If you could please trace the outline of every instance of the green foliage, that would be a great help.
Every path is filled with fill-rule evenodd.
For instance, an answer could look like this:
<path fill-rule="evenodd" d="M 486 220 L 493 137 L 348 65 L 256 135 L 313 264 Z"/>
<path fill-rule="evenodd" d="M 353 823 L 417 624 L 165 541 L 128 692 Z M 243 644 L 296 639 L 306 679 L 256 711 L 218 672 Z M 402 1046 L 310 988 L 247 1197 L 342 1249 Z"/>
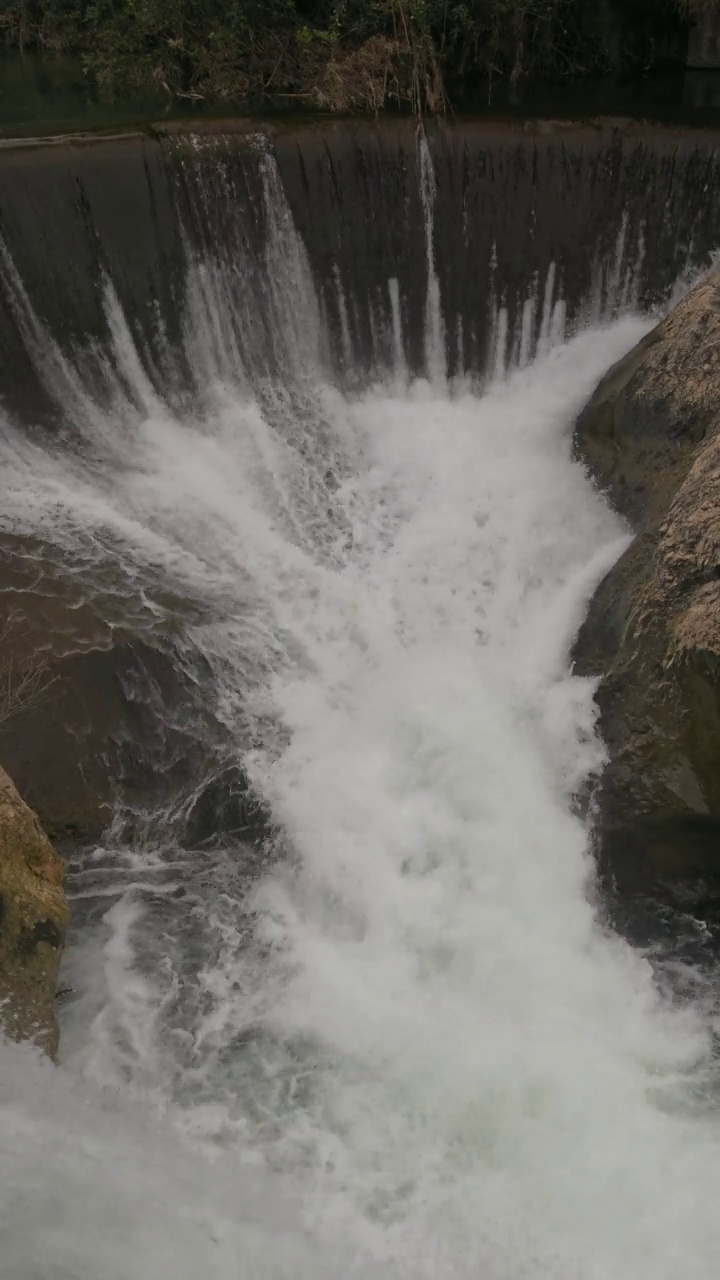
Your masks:
<path fill-rule="evenodd" d="M 56 52 L 79 47 L 85 36 L 85 0 L 0 0 L 0 32 L 10 44 L 21 46 L 38 46 Z"/>
<path fill-rule="evenodd" d="M 10 44 L 79 53 L 90 76 L 107 96 L 137 92 L 155 85 L 173 96 L 242 102 L 274 95 L 294 96 L 331 109 L 376 109 L 393 101 L 421 110 L 442 110 L 448 91 L 453 98 L 483 82 L 505 76 L 513 83 L 527 77 L 568 77 L 608 70 L 618 61 L 618 44 L 630 47 L 633 39 L 610 40 L 603 8 L 596 0 L 0 0 L 0 30 Z M 657 0 L 658 10 L 687 9 L 707 0 Z"/>

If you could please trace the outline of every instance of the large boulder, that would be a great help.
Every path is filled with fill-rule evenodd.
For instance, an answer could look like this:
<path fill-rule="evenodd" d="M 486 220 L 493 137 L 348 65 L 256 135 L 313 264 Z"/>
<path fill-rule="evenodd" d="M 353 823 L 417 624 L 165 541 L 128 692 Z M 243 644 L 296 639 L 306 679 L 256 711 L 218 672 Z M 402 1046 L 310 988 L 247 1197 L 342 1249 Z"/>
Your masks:
<path fill-rule="evenodd" d="M 204 691 L 212 680 L 208 657 L 188 638 L 188 631 L 207 617 L 199 602 L 176 595 L 159 581 L 127 582 L 121 564 L 97 565 L 80 576 L 51 543 L 0 534 L 0 601 L 13 601 L 12 614 L 5 624 L 0 610 L 0 674 L 41 671 L 42 695 L 17 699 L 10 719 L 0 713 L 0 760 L 53 843 L 65 848 L 99 841 L 111 822 L 119 822 L 119 806 L 133 833 L 151 810 L 164 811 L 165 826 L 171 809 L 196 795 L 198 776 L 216 773 L 219 758 L 234 754 L 235 739 L 220 721 Z M 209 822 L 207 801 L 202 809 Z"/>
<path fill-rule="evenodd" d="M 597 590 L 575 646 L 576 671 L 601 677 L 597 697 L 610 760 L 596 793 L 599 861 L 604 885 L 623 903 L 651 894 L 699 916 L 720 918 L 720 497 L 720 272 L 712 270 L 646 338 L 607 374 L 577 421 L 575 452 L 637 534 L 634 541 Z"/>
<path fill-rule="evenodd" d="M 68 913 L 63 888 L 63 864 L 41 829 L 36 817 L 23 801 L 7 774 L 0 767 L 0 1032 L 12 1039 L 32 1041 L 54 1056 L 57 1046 L 57 1028 L 54 1009 L 58 964 Z"/>

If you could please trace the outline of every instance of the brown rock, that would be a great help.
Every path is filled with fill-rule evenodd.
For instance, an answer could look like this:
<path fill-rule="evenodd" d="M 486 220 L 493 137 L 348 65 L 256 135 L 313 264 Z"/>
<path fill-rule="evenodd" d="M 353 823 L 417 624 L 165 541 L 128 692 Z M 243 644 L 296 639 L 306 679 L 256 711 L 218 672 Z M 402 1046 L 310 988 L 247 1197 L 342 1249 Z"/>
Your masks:
<path fill-rule="evenodd" d="M 63 863 L 45 836 L 36 817 L 23 801 L 7 774 L 0 768 L 0 1030 L 11 1039 L 33 1041 L 53 1056 L 57 1047 L 57 1028 L 54 1005 L 58 964 L 68 913 L 63 887 Z"/>
<path fill-rule="evenodd" d="M 576 452 L 618 509 L 636 529 L 637 538 L 597 590 L 574 650 L 578 673 L 602 676 L 597 695 L 610 760 L 599 790 L 599 852 L 604 881 L 631 892 L 661 885 L 707 904 L 716 901 L 720 885 L 720 789 L 720 272 L 713 271 L 632 351 L 607 374 L 576 423 Z"/>

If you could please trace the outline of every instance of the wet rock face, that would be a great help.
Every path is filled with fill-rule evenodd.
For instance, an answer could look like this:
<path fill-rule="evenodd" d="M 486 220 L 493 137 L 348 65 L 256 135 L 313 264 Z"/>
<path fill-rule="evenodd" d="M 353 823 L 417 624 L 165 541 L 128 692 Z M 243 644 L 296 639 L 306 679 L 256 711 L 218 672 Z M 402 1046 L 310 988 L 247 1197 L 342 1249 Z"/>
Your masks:
<path fill-rule="evenodd" d="M 57 1048 L 57 1028 L 54 1009 L 58 963 L 68 914 L 63 889 L 63 863 L 43 833 L 36 817 L 23 801 L 9 777 L 0 768 L 0 1031 L 11 1039 L 32 1041 L 53 1056 Z"/>
<path fill-rule="evenodd" d="M 696 446 L 714 431 L 720 409 L 720 271 L 713 271 L 653 330 L 630 353 L 607 373 L 577 422 L 576 448 L 600 486 L 607 489 L 615 506 L 643 531 L 659 516 L 664 516 L 695 456 Z"/>
<path fill-rule="evenodd" d="M 606 375 L 576 424 L 576 450 L 597 483 L 638 533 L 635 540 L 598 589 L 575 646 L 577 672 L 601 677 L 597 698 L 610 761 L 599 787 L 599 858 L 604 885 L 621 897 L 648 894 L 720 917 L 720 690 L 720 272 L 711 272 L 656 329 Z"/>
<path fill-rule="evenodd" d="M 693 15 L 694 20 L 690 30 L 687 64 L 689 68 L 720 70 L 720 15 L 715 4 L 709 0 L 705 5 L 696 6 Z"/>

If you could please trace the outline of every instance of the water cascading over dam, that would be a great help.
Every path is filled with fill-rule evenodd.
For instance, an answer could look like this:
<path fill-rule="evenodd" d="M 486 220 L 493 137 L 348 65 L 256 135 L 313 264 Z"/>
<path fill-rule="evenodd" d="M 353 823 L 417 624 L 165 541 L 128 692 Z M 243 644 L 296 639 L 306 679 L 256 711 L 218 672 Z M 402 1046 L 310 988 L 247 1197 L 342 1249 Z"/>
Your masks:
<path fill-rule="evenodd" d="M 26 1047 L 0 1045 L 0 1241 L 7 1278 L 406 1277 L 421 1280 L 711 1280 L 720 1254 L 715 1195 L 720 1149 L 711 1020 L 702 998 L 681 1004 L 660 993 L 647 960 L 602 927 L 578 793 L 602 761 L 590 682 L 572 677 L 568 654 L 590 593 L 630 536 L 570 456 L 573 418 L 602 375 L 710 258 L 720 227 L 714 139 L 659 130 L 576 128 L 547 132 L 468 123 L 426 135 L 403 123 L 391 126 L 304 126 L 8 149 L 0 158 L 0 463 L 3 478 L 0 589 L 57 665 L 54 713 L 40 707 L 8 740 L 2 760 L 52 828 L 67 835 L 73 924 L 64 963 L 60 1067 L 51 1068 Z"/>

